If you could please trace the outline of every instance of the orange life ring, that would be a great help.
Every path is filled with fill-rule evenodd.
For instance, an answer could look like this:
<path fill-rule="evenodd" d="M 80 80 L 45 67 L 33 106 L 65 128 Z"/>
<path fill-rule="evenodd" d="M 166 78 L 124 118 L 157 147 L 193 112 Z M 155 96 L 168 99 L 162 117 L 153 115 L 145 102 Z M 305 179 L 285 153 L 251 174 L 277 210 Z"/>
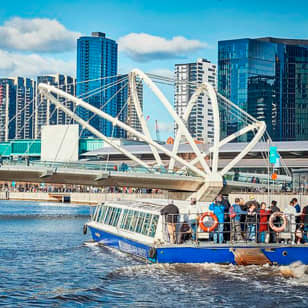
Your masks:
<path fill-rule="evenodd" d="M 210 212 L 204 212 L 199 219 L 199 227 L 205 232 L 212 232 L 218 225 L 218 219 L 216 215 L 214 213 Z M 209 227 L 205 226 L 203 222 L 203 219 L 206 217 L 211 217 L 213 220 L 213 224 Z"/>
<path fill-rule="evenodd" d="M 285 215 L 283 213 L 279 212 L 276 212 L 272 214 L 269 219 L 269 225 L 272 230 L 278 233 L 284 231 L 286 229 L 287 225 L 287 219 Z M 282 218 L 283 222 L 282 226 L 278 227 L 274 225 L 274 220 L 278 217 Z"/>

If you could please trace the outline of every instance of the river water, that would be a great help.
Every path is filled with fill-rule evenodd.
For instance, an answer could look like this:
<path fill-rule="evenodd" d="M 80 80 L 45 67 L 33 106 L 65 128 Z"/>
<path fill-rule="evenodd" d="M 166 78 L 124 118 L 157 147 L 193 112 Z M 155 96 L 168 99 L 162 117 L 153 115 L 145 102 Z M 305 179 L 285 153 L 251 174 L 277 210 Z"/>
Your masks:
<path fill-rule="evenodd" d="M 0 306 L 11 307 L 167 307 L 193 307 L 197 306 L 210 307 L 308 307 L 308 280 L 307 267 L 297 264 L 287 267 L 254 266 L 246 267 L 207 264 L 199 265 L 147 265 L 120 252 L 90 242 L 90 237 L 82 235 L 82 226 L 89 219 L 90 208 L 85 206 L 68 206 L 46 203 L 0 201 Z"/>

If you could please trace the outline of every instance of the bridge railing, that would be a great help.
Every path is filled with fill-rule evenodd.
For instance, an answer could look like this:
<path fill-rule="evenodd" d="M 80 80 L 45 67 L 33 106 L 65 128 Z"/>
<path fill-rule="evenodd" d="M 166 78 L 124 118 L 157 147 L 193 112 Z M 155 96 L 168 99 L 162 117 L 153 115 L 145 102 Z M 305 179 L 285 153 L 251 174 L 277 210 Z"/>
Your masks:
<path fill-rule="evenodd" d="M 168 170 L 162 166 L 155 166 L 150 169 L 148 169 L 142 166 L 131 166 L 122 163 L 118 164 L 113 163 L 105 164 L 101 164 L 93 162 L 57 162 L 47 161 L 31 160 L 19 159 L 17 160 L 3 160 L 2 163 L 3 166 L 15 166 L 36 167 L 49 168 L 55 171 L 59 168 L 75 169 L 84 170 L 90 170 L 106 172 L 114 172 L 131 173 L 154 174 L 178 175 L 183 176 L 194 176 L 194 174 L 190 172 L 182 171 L 172 171 Z"/>

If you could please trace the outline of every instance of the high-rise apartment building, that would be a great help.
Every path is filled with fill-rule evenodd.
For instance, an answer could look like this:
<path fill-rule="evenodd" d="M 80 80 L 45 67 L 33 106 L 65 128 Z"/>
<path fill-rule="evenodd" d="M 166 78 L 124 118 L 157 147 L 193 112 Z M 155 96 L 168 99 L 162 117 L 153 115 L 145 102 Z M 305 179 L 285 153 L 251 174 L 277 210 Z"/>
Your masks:
<path fill-rule="evenodd" d="M 77 41 L 77 95 L 90 104 L 113 116 L 116 116 L 117 110 L 117 98 L 115 94 L 117 90 L 117 87 L 111 87 L 104 91 L 99 91 L 106 85 L 117 81 L 117 43 L 113 40 L 106 37 L 105 33 L 97 32 L 93 32 L 91 36 L 86 36 L 80 37 Z M 113 132 L 112 125 L 110 122 L 96 116 L 91 119 L 89 123 L 95 128 L 107 136 L 111 136 Z M 92 114 L 88 111 L 81 107 L 78 107 L 78 115 L 82 118 L 87 121 L 91 118 Z M 86 131 L 84 137 L 90 134 Z"/>
<path fill-rule="evenodd" d="M 218 42 L 218 91 L 233 102 L 259 120 L 266 121 L 267 129 L 273 140 L 281 141 L 296 140 L 308 140 L 308 40 L 284 39 L 267 37 L 255 39 L 241 39 L 222 41 Z M 226 113 L 222 122 L 222 135 L 227 135 L 241 128 L 242 124 L 237 119 Z M 249 134 L 240 138 L 244 141 L 251 138 Z"/>
<path fill-rule="evenodd" d="M 199 58 L 195 63 L 179 64 L 175 64 L 175 76 L 176 82 L 174 102 L 175 109 L 178 115 L 183 118 L 187 104 L 195 91 L 198 85 L 205 81 L 209 82 L 216 90 L 216 65 L 205 59 Z M 193 138 L 205 143 L 212 143 L 214 137 L 213 112 L 210 99 L 207 95 L 201 94 L 197 100 L 196 104 L 193 108 L 186 125 Z M 175 123 L 175 134 L 177 131 L 177 126 Z"/>
<path fill-rule="evenodd" d="M 41 127 L 44 125 L 54 124 L 59 125 L 72 124 L 75 122 L 68 115 L 59 109 L 55 108 L 55 105 L 53 104 L 47 99 L 37 90 L 37 98 L 35 104 L 34 138 L 41 138 Z M 55 74 L 51 75 L 37 76 L 37 84 L 41 83 L 45 83 L 56 87 L 74 96 L 76 95 L 76 83 L 75 78 L 67 75 L 59 74 Z M 74 110 L 74 103 L 60 96 L 56 96 L 59 101 L 65 106 L 71 110 Z"/>
<path fill-rule="evenodd" d="M 119 91 L 117 95 L 117 114 L 120 121 L 124 122 L 132 128 L 142 133 L 142 127 L 137 115 L 135 107 L 130 91 L 129 82 L 125 78 L 125 82 L 118 84 Z M 135 139 L 136 137 L 128 132 L 118 127 L 114 130 L 114 136 L 121 138 Z M 137 95 L 142 109 L 143 109 L 143 85 L 141 81 L 137 78 L 135 82 L 136 84 Z M 121 75 L 117 78 L 122 79 L 126 77 L 131 78 L 127 75 Z M 124 85 L 127 84 L 127 86 Z"/>
<path fill-rule="evenodd" d="M 1 90 L 0 99 L 0 141 L 6 141 L 10 139 L 29 139 L 33 138 L 34 119 L 33 114 L 33 109 L 35 97 L 36 82 L 32 79 L 20 77 L 16 77 L 12 78 L 6 78 L 0 79 L 0 86 Z"/>
<path fill-rule="evenodd" d="M 7 141 L 15 137 L 15 130 L 16 122 L 15 118 L 16 110 L 16 90 L 14 86 L 14 80 L 7 78 L 1 78 L 0 81 L 0 141 Z"/>

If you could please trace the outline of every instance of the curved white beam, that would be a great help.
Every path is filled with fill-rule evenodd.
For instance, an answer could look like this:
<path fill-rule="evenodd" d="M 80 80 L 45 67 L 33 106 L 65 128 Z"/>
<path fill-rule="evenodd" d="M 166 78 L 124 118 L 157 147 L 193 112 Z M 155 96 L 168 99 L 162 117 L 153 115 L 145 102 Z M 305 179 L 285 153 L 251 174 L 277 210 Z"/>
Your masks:
<path fill-rule="evenodd" d="M 204 84 L 201 84 L 196 90 L 191 97 L 187 105 L 184 113 L 183 120 L 186 124 L 187 122 L 190 114 L 199 96 L 202 92 L 206 91 L 206 88 Z M 175 138 L 173 146 L 172 151 L 173 154 L 177 154 L 177 153 L 181 138 L 183 135 L 182 129 L 179 127 L 176 135 Z M 170 160 L 168 169 L 173 171 L 175 163 L 175 160 L 171 158 Z M 199 161 L 199 157 L 197 155 L 197 161 Z"/>
<path fill-rule="evenodd" d="M 196 90 L 190 99 L 185 110 L 183 118 L 184 121 L 187 122 L 192 109 L 200 95 L 207 92 L 211 101 L 212 106 L 213 110 L 214 124 L 214 142 L 212 150 L 213 156 L 212 173 L 216 173 L 218 170 L 219 140 L 220 142 L 220 126 L 219 109 L 215 90 L 211 84 L 207 82 L 203 82 Z M 178 150 L 179 143 L 182 136 L 182 130 L 179 128 L 175 139 L 173 149 L 173 153 L 176 154 Z M 171 159 L 169 165 L 169 169 L 173 170 L 174 166 L 174 160 Z M 200 161 L 200 157 L 196 156 L 196 161 Z M 204 157 L 204 155 L 200 156 Z"/>
<path fill-rule="evenodd" d="M 133 73 L 129 73 L 129 78 L 130 94 L 135 107 L 136 112 L 142 128 L 143 132 L 147 138 L 152 139 L 152 138 L 145 120 L 143 114 L 142 110 L 138 96 L 136 82 L 135 74 Z M 151 145 L 150 146 L 153 154 L 157 164 L 160 166 L 163 166 L 163 164 L 159 154 L 156 148 Z"/>
<path fill-rule="evenodd" d="M 256 122 L 258 123 L 254 123 L 259 126 L 259 129 L 257 133 L 254 137 L 248 144 L 242 152 L 237 155 L 234 159 L 219 172 L 222 176 L 225 174 L 237 164 L 250 150 L 254 148 L 254 147 L 258 142 L 263 135 L 266 129 L 266 125 L 265 122 Z"/>
<path fill-rule="evenodd" d="M 53 103 L 57 106 L 56 107 L 60 109 L 71 117 L 81 125 L 82 125 L 82 127 L 87 129 L 99 138 L 100 138 L 123 154 L 129 158 L 147 169 L 151 169 L 152 168 L 134 155 L 124 149 L 116 144 L 110 139 L 94 128 L 87 122 L 82 119 L 76 115 L 76 114 L 66 107 L 56 99 L 53 95 L 49 93 L 44 89 L 43 88 L 42 94 Z M 40 90 L 42 90 L 41 87 Z"/>
<path fill-rule="evenodd" d="M 182 131 L 187 140 L 195 153 L 200 159 L 200 162 L 202 167 L 206 174 L 210 174 L 211 172 L 206 162 L 203 158 L 199 149 L 195 143 L 188 130 L 183 122 L 177 114 L 167 99 L 159 89 L 145 73 L 138 69 L 133 69 L 132 72 L 136 74 L 139 78 L 143 79 L 144 81 L 153 92 L 156 96 L 163 104 L 169 113 L 173 118 L 178 125 L 178 126 Z M 170 151 L 170 155 L 168 154 L 169 157 L 178 157 L 171 153 Z"/>
<path fill-rule="evenodd" d="M 239 137 L 252 130 L 257 129 L 258 129 L 258 125 L 257 127 L 256 123 L 253 123 L 230 135 L 225 138 L 219 142 L 219 148 L 220 148 L 224 145 Z M 207 150 L 209 151 L 204 152 L 203 155 L 205 158 L 209 153 L 213 152 L 214 147 L 212 145 L 212 147 Z M 196 158 L 192 160 L 189 162 L 194 165 L 198 163 L 198 158 Z M 184 167 L 180 169 L 182 170 L 186 167 Z"/>
<path fill-rule="evenodd" d="M 185 166 L 192 171 L 202 177 L 206 178 L 206 174 L 201 170 L 192 165 L 185 160 L 173 154 L 168 150 L 161 145 L 157 143 L 151 139 L 147 138 L 146 136 L 132 128 L 118 119 L 113 117 L 101 110 L 87 103 L 80 99 L 73 96 L 72 95 L 57 88 L 46 84 L 40 83 L 38 88 L 43 91 L 43 94 L 46 94 L 46 92 L 52 92 L 57 94 L 68 99 L 68 100 L 72 101 L 90 111 L 100 116 L 106 120 L 111 122 L 114 126 L 118 126 L 123 129 L 134 135 L 138 138 L 144 141 L 153 146 L 157 149 L 161 151 L 170 157 L 173 157 L 176 161 Z M 105 139 L 109 137 L 104 136 Z M 123 153 L 123 149 L 120 147 L 122 150 L 121 152 Z M 113 146 L 109 141 L 108 143 Z M 61 109 L 66 112 L 63 108 Z M 53 100 L 54 104 L 56 102 Z"/>

